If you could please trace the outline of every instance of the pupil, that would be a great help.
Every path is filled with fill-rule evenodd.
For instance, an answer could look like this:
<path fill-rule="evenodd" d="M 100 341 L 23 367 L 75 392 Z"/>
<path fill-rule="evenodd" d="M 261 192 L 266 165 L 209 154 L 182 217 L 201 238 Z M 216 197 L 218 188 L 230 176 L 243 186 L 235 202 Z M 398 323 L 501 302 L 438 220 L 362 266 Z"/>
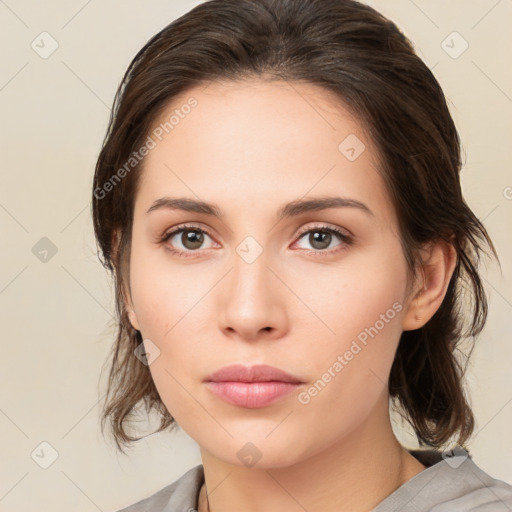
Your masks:
<path fill-rule="evenodd" d="M 185 231 L 182 236 L 182 241 L 183 245 L 189 249 L 195 249 L 201 246 L 203 239 L 203 234 L 197 231 Z"/>
<path fill-rule="evenodd" d="M 329 246 L 331 238 L 331 234 L 327 232 L 313 232 L 310 236 L 310 241 L 313 246 L 318 249 L 319 248 L 325 248 Z M 315 242 L 316 244 L 319 240 L 320 242 L 320 247 L 315 247 Z M 328 240 L 322 240 L 325 236 Z"/>

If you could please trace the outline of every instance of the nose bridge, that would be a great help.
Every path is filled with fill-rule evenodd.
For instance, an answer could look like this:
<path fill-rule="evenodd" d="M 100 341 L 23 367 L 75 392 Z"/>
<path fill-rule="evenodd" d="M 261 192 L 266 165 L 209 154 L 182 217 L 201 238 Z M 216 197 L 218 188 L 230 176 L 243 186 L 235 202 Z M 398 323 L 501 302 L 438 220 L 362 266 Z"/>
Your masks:
<path fill-rule="evenodd" d="M 269 256 L 270 252 L 268 248 L 264 248 L 253 236 L 249 235 L 237 246 L 233 255 L 233 274 L 234 288 L 233 292 L 237 295 L 241 294 L 240 299 L 246 300 L 251 298 L 253 302 L 263 298 L 267 303 L 270 298 L 269 288 L 273 287 L 270 277 L 271 272 L 267 267 L 271 264 Z"/>
<path fill-rule="evenodd" d="M 270 269 L 273 265 L 271 255 L 271 251 L 265 248 L 253 236 L 247 236 L 236 246 L 232 256 L 229 283 L 225 299 L 222 302 L 224 310 L 220 314 L 221 327 L 236 331 L 243 337 L 249 339 L 256 337 L 259 332 L 270 327 L 279 332 L 285 327 L 281 324 L 286 317 L 284 307 L 280 302 L 283 293 L 278 288 L 282 285 Z"/>

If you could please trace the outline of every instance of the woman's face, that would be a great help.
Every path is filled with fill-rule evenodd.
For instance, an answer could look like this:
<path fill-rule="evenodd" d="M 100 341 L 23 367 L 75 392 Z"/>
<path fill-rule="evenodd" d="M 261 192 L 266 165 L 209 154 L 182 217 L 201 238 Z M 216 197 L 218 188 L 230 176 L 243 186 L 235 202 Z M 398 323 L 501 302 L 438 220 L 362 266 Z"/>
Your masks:
<path fill-rule="evenodd" d="M 260 458 L 259 467 L 285 467 L 343 442 L 365 425 L 367 435 L 377 435 L 385 428 L 388 400 L 386 384 L 406 313 L 407 271 L 399 239 L 396 215 L 377 171 L 377 152 L 360 125 L 329 92 L 310 84 L 253 81 L 242 83 L 214 83 L 189 90 L 173 102 L 154 126 L 135 203 L 130 265 L 131 305 L 130 321 L 146 341 L 151 373 L 163 403 L 181 427 L 206 451 L 225 462 L 242 465 L 247 454 Z M 302 384 L 287 387 L 291 391 L 266 403 L 249 397 L 247 403 L 232 403 L 213 392 L 213 386 L 204 381 L 214 372 L 230 364 L 275 366 L 298 378 Z M 168 207 L 160 199 L 182 198 L 214 204 L 222 216 Z M 349 203 L 321 209 L 299 208 L 302 201 L 341 197 Z M 224 386 L 240 393 L 255 393 L 255 384 Z M 161 242 L 166 234 L 186 224 L 189 231 L 180 232 Z M 259 387 L 268 392 L 269 384 Z"/>

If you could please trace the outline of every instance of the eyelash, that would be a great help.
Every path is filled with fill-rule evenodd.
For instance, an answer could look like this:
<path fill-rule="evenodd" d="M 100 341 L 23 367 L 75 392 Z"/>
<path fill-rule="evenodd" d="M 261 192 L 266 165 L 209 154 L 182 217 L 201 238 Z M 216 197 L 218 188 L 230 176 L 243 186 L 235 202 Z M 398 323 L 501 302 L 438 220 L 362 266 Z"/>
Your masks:
<path fill-rule="evenodd" d="M 327 232 L 338 236 L 345 245 L 345 247 L 332 250 L 304 250 L 309 254 L 316 255 L 320 255 L 336 253 L 344 249 L 353 243 L 353 238 L 336 228 L 325 225 L 319 225 L 311 227 L 300 232 L 297 240 L 300 240 L 306 234 L 313 232 Z M 171 239 L 176 234 L 187 231 L 196 231 L 207 235 L 211 238 L 213 238 L 207 231 L 194 225 L 186 224 L 179 226 L 173 230 L 164 234 L 158 241 L 160 243 L 164 243 Z M 167 248 L 170 252 L 179 256 L 186 257 L 194 257 L 198 251 L 181 251 L 168 246 Z"/>

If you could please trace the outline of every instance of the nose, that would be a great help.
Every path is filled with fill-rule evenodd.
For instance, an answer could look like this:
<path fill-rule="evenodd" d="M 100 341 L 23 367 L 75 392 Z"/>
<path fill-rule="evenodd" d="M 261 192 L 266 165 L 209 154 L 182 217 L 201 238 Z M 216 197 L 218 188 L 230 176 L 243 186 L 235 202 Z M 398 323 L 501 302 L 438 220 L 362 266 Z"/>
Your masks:
<path fill-rule="evenodd" d="M 275 339 L 284 335 L 288 327 L 288 318 L 286 304 L 286 296 L 291 294 L 277 276 L 278 272 L 270 266 L 264 252 L 253 261 L 249 262 L 237 254 L 234 256 L 233 267 L 226 277 L 227 282 L 221 288 L 222 297 L 220 299 L 221 309 L 219 313 L 219 327 L 228 336 L 250 341 L 261 339 Z"/>

